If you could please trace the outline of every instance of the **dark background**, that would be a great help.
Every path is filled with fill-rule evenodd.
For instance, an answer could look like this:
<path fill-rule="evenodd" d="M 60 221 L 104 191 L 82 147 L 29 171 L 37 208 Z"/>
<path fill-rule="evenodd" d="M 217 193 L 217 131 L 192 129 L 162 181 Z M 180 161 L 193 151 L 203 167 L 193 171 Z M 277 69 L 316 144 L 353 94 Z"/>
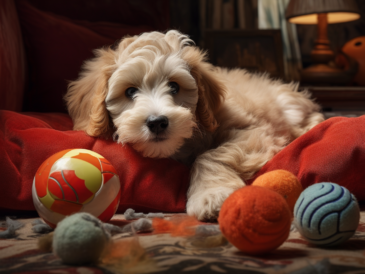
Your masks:
<path fill-rule="evenodd" d="M 153 20 L 156 30 L 166 31 L 166 24 L 172 29 L 177 29 L 188 35 L 200 46 L 202 46 L 204 30 L 201 29 L 200 18 L 200 1 L 196 0 L 123 0 L 107 0 L 105 1 L 95 0 L 29 0 L 37 8 L 70 18 L 70 19 L 85 20 L 93 22 L 100 21 L 105 21 L 117 23 L 136 25 L 145 23 L 146 19 Z M 361 13 L 361 19 L 352 22 L 335 24 L 329 24 L 328 33 L 332 48 L 336 53 L 348 41 L 356 37 L 365 35 L 365 0 L 356 0 L 359 9 Z M 316 35 L 316 25 L 297 25 L 298 36 L 302 57 L 304 67 L 310 63 L 310 52 L 313 46 Z M 157 15 L 147 7 L 152 6 L 162 11 L 165 16 Z M 144 10 L 144 16 L 133 16 L 136 10 Z M 257 12 L 257 10 L 252 10 L 251 14 Z"/>
<path fill-rule="evenodd" d="M 170 24 L 172 28 L 178 29 L 185 33 L 189 34 L 193 40 L 200 44 L 202 38 L 200 26 L 199 1 L 193 0 L 172 0 L 170 3 L 170 17 L 171 19 Z M 331 24 L 328 27 L 328 35 L 333 50 L 337 53 L 346 42 L 356 37 L 365 35 L 365 0 L 356 0 L 361 16 L 359 20 L 345 23 Z M 296 25 L 298 35 L 298 39 L 301 51 L 303 66 L 305 67 L 310 64 L 310 52 L 314 45 L 314 41 L 316 37 L 317 30 L 315 25 Z"/>

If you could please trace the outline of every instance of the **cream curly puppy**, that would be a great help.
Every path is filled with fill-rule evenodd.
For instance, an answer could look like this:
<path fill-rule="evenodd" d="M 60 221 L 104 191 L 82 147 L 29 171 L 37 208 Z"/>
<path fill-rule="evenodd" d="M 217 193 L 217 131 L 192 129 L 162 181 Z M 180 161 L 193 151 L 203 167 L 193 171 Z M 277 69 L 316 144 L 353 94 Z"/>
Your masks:
<path fill-rule="evenodd" d="M 317 105 L 309 99 L 309 94 L 305 92 L 297 92 L 297 85 L 269 79 L 266 75 L 251 74 L 241 69 L 230 70 L 214 67 L 206 61 L 206 54 L 194 46 L 190 38 L 172 29 L 165 34 L 158 32 L 143 33 L 139 36 L 124 38 L 115 49 L 109 48 L 96 50 L 96 58 L 86 62 L 79 79 L 71 83 L 66 98 L 69 112 L 74 122 L 74 130 L 83 130 L 91 136 L 100 136 L 113 135 L 116 141 L 122 145 L 128 143 L 146 157 L 161 158 L 169 157 L 192 166 L 190 187 L 188 192 L 187 213 L 203 220 L 216 218 L 223 202 L 232 192 L 244 186 L 246 181 L 278 152 L 294 139 L 308 131 L 324 119 Z"/>

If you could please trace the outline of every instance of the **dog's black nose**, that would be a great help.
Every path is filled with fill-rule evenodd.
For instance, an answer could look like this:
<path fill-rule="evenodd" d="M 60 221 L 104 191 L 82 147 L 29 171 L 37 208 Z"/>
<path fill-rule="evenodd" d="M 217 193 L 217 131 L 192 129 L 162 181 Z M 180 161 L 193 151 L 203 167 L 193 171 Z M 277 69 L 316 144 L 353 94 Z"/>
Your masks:
<path fill-rule="evenodd" d="M 151 116 L 148 117 L 146 123 L 150 131 L 156 134 L 163 133 L 161 132 L 165 131 L 169 124 L 168 118 L 167 117 L 162 115 L 157 117 L 151 115 Z"/>

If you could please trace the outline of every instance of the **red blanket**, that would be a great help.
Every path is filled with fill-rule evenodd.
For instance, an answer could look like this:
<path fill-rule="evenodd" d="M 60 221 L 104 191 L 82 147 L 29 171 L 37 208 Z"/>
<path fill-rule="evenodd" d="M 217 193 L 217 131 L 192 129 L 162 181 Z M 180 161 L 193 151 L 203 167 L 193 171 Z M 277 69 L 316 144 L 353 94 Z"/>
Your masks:
<path fill-rule="evenodd" d="M 84 132 L 72 131 L 72 122 L 68 115 L 62 114 L 37 114 L 31 113 L 23 114 L 7 111 L 0 111 L 0 168 L 1 172 L 0 209 L 25 210 L 34 210 L 31 194 L 31 186 L 35 172 L 44 160 L 55 153 L 65 149 L 74 148 L 83 148 L 92 150 L 102 155 L 111 162 L 118 172 L 122 186 L 122 193 L 119 212 L 123 212 L 130 207 L 138 211 L 151 212 L 161 211 L 166 212 L 184 212 L 189 178 L 189 169 L 183 165 L 171 159 L 156 159 L 144 158 L 128 146 L 121 146 L 112 141 L 89 137 Z M 334 182 L 346 187 L 361 201 L 365 201 L 365 139 L 365 116 L 357 118 L 334 118 L 327 120 L 293 142 L 279 153 L 258 172 L 255 177 L 272 170 L 279 169 L 286 169 L 297 175 L 304 187 L 319 182 Z"/>
<path fill-rule="evenodd" d="M 297 176 L 304 188 L 319 182 L 334 182 L 347 188 L 350 192 L 354 194 L 359 201 L 365 201 L 365 170 L 364 166 L 365 160 L 365 115 L 357 118 L 336 117 L 327 120 L 318 125 L 314 128 L 294 141 L 270 160 L 255 176 L 249 183 L 262 174 L 266 172 L 278 169 L 284 169 L 290 171 Z"/>

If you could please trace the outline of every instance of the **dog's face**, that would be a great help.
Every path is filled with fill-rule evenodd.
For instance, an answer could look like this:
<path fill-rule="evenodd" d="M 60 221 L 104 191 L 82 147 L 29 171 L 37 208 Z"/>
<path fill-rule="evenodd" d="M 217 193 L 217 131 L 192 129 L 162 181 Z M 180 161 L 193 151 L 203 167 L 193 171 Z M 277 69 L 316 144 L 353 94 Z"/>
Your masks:
<path fill-rule="evenodd" d="M 116 140 L 122 144 L 129 143 L 146 157 L 168 157 L 174 154 L 182 145 L 187 138 L 191 138 L 197 128 L 204 128 L 211 131 L 215 129 L 217 125 L 213 114 L 219 106 L 223 92 L 222 85 L 215 79 L 210 65 L 204 62 L 204 55 L 196 48 L 189 45 L 191 41 L 185 36 L 175 31 L 170 31 L 165 34 L 154 32 L 124 39 L 115 50 L 98 50 L 97 58 L 85 64 L 85 70 L 79 79 L 71 84 L 66 98 L 70 112 L 75 124 L 75 129 L 85 130 L 89 135 L 96 136 L 110 133 L 113 127 Z"/>
<path fill-rule="evenodd" d="M 198 89 L 195 80 L 190 73 L 190 69 L 187 63 L 178 52 L 172 48 L 164 38 L 153 40 L 156 35 L 150 34 L 138 38 L 127 47 L 128 54 L 121 54 L 118 67 L 113 73 L 108 81 L 109 89 L 105 102 L 116 129 L 117 142 L 133 144 L 134 148 L 148 157 L 167 157 L 173 154 L 183 143 L 185 139 L 191 137 L 196 126 L 195 117 L 196 106 L 198 101 Z"/>

